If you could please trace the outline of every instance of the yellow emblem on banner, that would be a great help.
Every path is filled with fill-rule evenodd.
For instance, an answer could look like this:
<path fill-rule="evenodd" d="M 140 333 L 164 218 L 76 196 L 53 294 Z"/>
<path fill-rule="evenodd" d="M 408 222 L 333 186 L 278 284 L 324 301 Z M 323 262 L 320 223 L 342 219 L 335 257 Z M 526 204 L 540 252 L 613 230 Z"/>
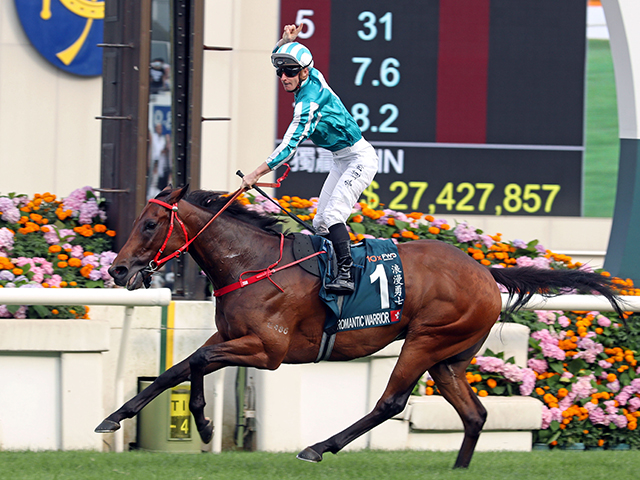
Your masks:
<path fill-rule="evenodd" d="M 58 0 L 69 10 L 79 16 L 87 19 L 84 29 L 76 41 L 66 49 L 55 54 L 65 65 L 69 65 L 73 61 L 86 40 L 92 25 L 94 19 L 104 19 L 104 0 Z M 47 20 L 51 19 L 51 0 L 43 0 L 40 15 L 42 19 Z"/>

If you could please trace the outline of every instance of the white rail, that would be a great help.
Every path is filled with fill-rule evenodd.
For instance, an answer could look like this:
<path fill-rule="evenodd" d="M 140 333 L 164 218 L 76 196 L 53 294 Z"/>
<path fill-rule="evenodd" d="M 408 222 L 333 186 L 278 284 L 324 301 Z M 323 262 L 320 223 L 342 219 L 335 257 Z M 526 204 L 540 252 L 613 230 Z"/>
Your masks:
<path fill-rule="evenodd" d="M 30 288 L 2 288 L 0 292 L 0 304 L 11 305 L 117 305 L 125 307 L 125 314 L 118 355 L 115 379 L 115 404 L 116 408 L 124 403 L 124 371 L 127 349 L 133 314 L 135 306 L 167 306 L 171 301 L 171 290 L 166 288 L 129 291 L 125 289 L 92 289 L 80 288 L 58 289 Z M 121 453 L 124 449 L 124 440 L 123 429 L 115 431 L 115 451 Z"/>
<path fill-rule="evenodd" d="M 0 304 L 9 305 L 119 305 L 127 307 L 144 306 L 164 306 L 169 305 L 171 298 L 171 289 L 165 288 L 129 291 L 125 289 L 116 288 L 112 289 L 92 288 L 57 288 L 53 289 L 37 288 L 1 288 L 0 293 Z"/>
<path fill-rule="evenodd" d="M 541 295 L 534 295 L 528 303 L 523 308 L 527 310 L 548 310 L 571 311 L 590 311 L 613 312 L 614 310 L 610 303 L 602 295 L 563 295 L 548 298 Z M 619 296 L 624 311 L 640 311 L 640 297 L 636 296 Z M 503 293 L 502 298 L 503 310 L 507 305 L 508 299 L 508 295 Z"/>

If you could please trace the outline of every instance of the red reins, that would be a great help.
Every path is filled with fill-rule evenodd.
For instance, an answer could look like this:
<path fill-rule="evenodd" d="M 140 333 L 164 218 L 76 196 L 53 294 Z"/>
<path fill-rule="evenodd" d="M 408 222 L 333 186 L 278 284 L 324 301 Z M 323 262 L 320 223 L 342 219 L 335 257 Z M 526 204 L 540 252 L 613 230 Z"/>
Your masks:
<path fill-rule="evenodd" d="M 219 216 L 243 193 L 245 189 L 241 188 L 236 191 L 219 211 L 190 239 L 184 223 L 178 216 L 178 202 L 171 204 L 154 198 L 149 200 L 149 203 L 154 203 L 166 208 L 171 211 L 170 223 L 167 235 L 162 245 L 154 257 L 149 263 L 147 270 L 152 273 L 158 270 L 159 267 L 171 259 L 178 256 L 187 251 L 189 247 L 204 230 Z M 320 251 L 281 267 L 275 268 L 281 260 L 283 251 L 284 241 L 284 235 L 281 234 L 280 247 L 280 254 L 279 258 L 276 262 L 265 269 L 254 271 L 247 271 L 242 273 L 238 282 L 227 286 L 214 292 L 214 296 L 220 296 L 237 289 L 256 282 L 264 278 L 268 278 L 277 288 L 283 291 L 270 277 L 274 273 L 326 252 L 324 250 Z M 164 258 L 160 258 L 173 232 L 174 226 L 176 220 L 182 229 L 185 239 L 185 244 Z M 284 164 L 287 168 L 283 175 L 277 179 L 276 183 L 264 184 L 255 184 L 268 187 L 279 187 L 288 174 L 290 169 L 289 165 Z M 246 280 L 241 279 L 244 274 L 260 272 Z"/>
<path fill-rule="evenodd" d="M 245 189 L 238 189 L 222 208 L 190 239 L 184 224 L 178 215 L 178 203 L 170 204 L 154 198 L 149 200 L 149 203 L 154 203 L 171 210 L 170 226 L 167 235 L 163 244 L 155 256 L 150 262 L 148 267 L 149 271 L 154 272 L 163 264 L 169 260 L 180 255 L 188 250 L 189 245 L 228 207 Z M 185 238 L 185 244 L 169 255 L 163 258 L 160 258 L 172 234 L 174 226 L 174 220 L 177 220 L 183 231 Z"/>

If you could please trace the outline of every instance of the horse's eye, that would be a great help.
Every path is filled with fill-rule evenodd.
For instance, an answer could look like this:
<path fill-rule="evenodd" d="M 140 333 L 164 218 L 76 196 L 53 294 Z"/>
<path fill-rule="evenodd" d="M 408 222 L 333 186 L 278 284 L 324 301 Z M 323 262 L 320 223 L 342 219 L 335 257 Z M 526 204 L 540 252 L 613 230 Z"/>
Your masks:
<path fill-rule="evenodd" d="M 145 223 L 144 228 L 145 231 L 151 231 L 155 229 L 157 225 L 157 223 L 153 221 L 149 221 Z"/>

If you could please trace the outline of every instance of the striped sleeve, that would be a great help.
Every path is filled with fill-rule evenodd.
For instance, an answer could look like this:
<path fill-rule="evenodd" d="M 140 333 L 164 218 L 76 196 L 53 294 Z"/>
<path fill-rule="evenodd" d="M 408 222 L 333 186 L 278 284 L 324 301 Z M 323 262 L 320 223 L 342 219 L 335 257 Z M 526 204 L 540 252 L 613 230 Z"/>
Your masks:
<path fill-rule="evenodd" d="M 320 118 L 319 107 L 317 103 L 311 102 L 300 102 L 295 105 L 293 119 L 288 128 L 281 143 L 268 158 L 266 162 L 270 169 L 273 170 L 286 161 L 290 160 L 293 156 L 300 143 L 307 139 L 314 131 Z"/>

